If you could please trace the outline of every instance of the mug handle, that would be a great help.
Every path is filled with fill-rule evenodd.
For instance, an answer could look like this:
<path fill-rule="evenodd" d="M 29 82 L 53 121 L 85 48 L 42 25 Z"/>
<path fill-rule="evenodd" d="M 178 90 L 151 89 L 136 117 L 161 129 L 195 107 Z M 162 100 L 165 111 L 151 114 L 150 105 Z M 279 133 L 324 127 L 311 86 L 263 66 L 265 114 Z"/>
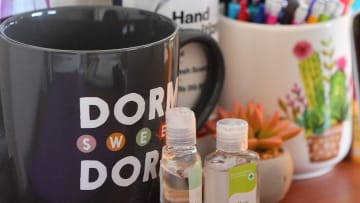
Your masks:
<path fill-rule="evenodd" d="M 201 128 L 208 118 L 217 104 L 218 100 L 220 96 L 224 81 L 225 69 L 224 61 L 222 53 L 219 47 L 217 42 L 209 35 L 201 31 L 193 29 L 180 29 L 179 34 L 180 48 L 190 43 L 199 43 L 203 46 L 207 60 L 207 76 L 205 80 L 205 84 L 201 93 L 199 99 L 196 103 L 196 105 L 192 108 L 195 113 L 197 121 L 197 131 Z"/>

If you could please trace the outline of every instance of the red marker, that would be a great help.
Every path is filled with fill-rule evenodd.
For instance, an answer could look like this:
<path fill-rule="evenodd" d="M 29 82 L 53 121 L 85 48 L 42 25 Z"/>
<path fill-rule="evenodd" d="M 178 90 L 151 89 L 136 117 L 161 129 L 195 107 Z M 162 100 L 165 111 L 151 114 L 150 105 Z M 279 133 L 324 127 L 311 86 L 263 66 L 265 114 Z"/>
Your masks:
<path fill-rule="evenodd" d="M 240 4 L 240 8 L 237 19 L 241 21 L 249 21 L 249 14 L 247 10 L 247 4 L 246 0 L 242 0 Z"/>
<path fill-rule="evenodd" d="M 350 2 L 350 0 L 340 0 L 340 1 L 344 6 L 342 13 L 342 15 L 345 15 L 347 12 Z"/>

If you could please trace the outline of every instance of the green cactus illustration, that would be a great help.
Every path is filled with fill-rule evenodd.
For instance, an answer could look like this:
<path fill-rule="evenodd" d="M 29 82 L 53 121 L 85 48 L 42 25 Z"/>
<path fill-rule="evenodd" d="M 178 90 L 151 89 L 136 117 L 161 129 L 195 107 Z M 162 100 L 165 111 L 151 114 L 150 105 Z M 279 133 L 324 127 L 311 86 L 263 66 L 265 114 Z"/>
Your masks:
<path fill-rule="evenodd" d="M 339 130 L 343 127 L 342 122 L 348 119 L 350 105 L 348 87 L 350 83 L 349 79 L 346 73 L 346 64 L 347 60 L 345 56 L 337 57 L 335 49 L 332 43 L 332 36 L 327 39 L 321 41 L 320 50 L 314 50 L 310 42 L 304 40 L 297 42 L 293 49 L 294 54 L 298 60 L 298 66 L 302 85 L 302 89 L 295 84 L 291 91 L 286 94 L 284 99 L 278 99 L 279 106 L 286 118 L 292 118 L 298 126 L 304 127 L 304 135 L 308 145 L 310 161 L 315 162 L 325 161 L 334 158 L 338 155 L 340 138 L 343 132 Z"/>
<path fill-rule="evenodd" d="M 306 58 L 299 61 L 299 65 L 302 82 L 305 90 L 305 93 L 308 104 L 308 107 L 311 109 L 317 108 L 324 109 L 325 101 L 325 94 L 322 77 L 322 74 L 320 58 L 318 53 L 314 51 L 310 56 Z"/>
<path fill-rule="evenodd" d="M 303 112 L 302 117 L 297 119 L 296 122 L 298 125 L 302 126 L 305 130 L 305 137 L 307 137 L 313 135 L 322 135 L 325 129 L 325 119 L 323 110 L 314 108 L 313 110 L 306 108 Z"/>
<path fill-rule="evenodd" d="M 344 72 L 339 69 L 335 71 L 335 73 L 331 76 L 330 85 L 330 116 L 330 123 L 333 124 L 340 123 L 344 120 L 346 119 L 349 107 L 349 105 L 346 98 L 346 76 Z"/>
<path fill-rule="evenodd" d="M 326 109 L 326 103 L 323 72 L 322 71 L 322 63 L 320 57 L 319 52 L 313 50 L 312 46 L 309 42 L 305 41 L 299 41 L 295 46 L 293 51 L 295 55 L 298 59 L 298 66 L 300 75 L 304 90 L 304 95 L 306 100 L 306 104 L 302 112 L 295 119 L 296 123 L 304 128 L 306 137 L 313 135 L 321 135 L 324 131 L 326 127 L 327 123 Z"/>

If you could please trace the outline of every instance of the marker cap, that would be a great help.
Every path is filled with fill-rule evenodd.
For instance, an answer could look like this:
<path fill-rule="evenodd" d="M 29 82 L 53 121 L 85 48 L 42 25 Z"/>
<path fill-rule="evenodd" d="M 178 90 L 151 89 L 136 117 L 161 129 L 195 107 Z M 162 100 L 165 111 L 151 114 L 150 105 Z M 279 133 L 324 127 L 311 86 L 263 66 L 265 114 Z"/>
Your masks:
<path fill-rule="evenodd" d="M 269 15 L 268 14 L 266 21 L 267 24 L 277 24 L 278 17 L 277 16 Z"/>

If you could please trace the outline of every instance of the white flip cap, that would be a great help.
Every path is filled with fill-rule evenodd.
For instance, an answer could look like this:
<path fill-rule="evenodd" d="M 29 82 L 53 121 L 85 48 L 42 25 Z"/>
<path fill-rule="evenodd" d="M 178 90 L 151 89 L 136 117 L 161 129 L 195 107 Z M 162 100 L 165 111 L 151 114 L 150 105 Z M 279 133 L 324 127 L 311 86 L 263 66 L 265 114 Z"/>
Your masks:
<path fill-rule="evenodd" d="M 196 121 L 194 112 L 190 109 L 185 107 L 178 107 L 170 109 L 166 112 L 166 144 L 170 146 L 190 146 L 196 144 Z"/>
<path fill-rule="evenodd" d="M 248 149 L 247 135 L 248 137 L 248 125 L 247 121 L 239 119 L 231 118 L 227 119 L 218 120 L 216 128 L 217 138 L 217 149 L 222 151 L 231 152 L 237 152 Z"/>

